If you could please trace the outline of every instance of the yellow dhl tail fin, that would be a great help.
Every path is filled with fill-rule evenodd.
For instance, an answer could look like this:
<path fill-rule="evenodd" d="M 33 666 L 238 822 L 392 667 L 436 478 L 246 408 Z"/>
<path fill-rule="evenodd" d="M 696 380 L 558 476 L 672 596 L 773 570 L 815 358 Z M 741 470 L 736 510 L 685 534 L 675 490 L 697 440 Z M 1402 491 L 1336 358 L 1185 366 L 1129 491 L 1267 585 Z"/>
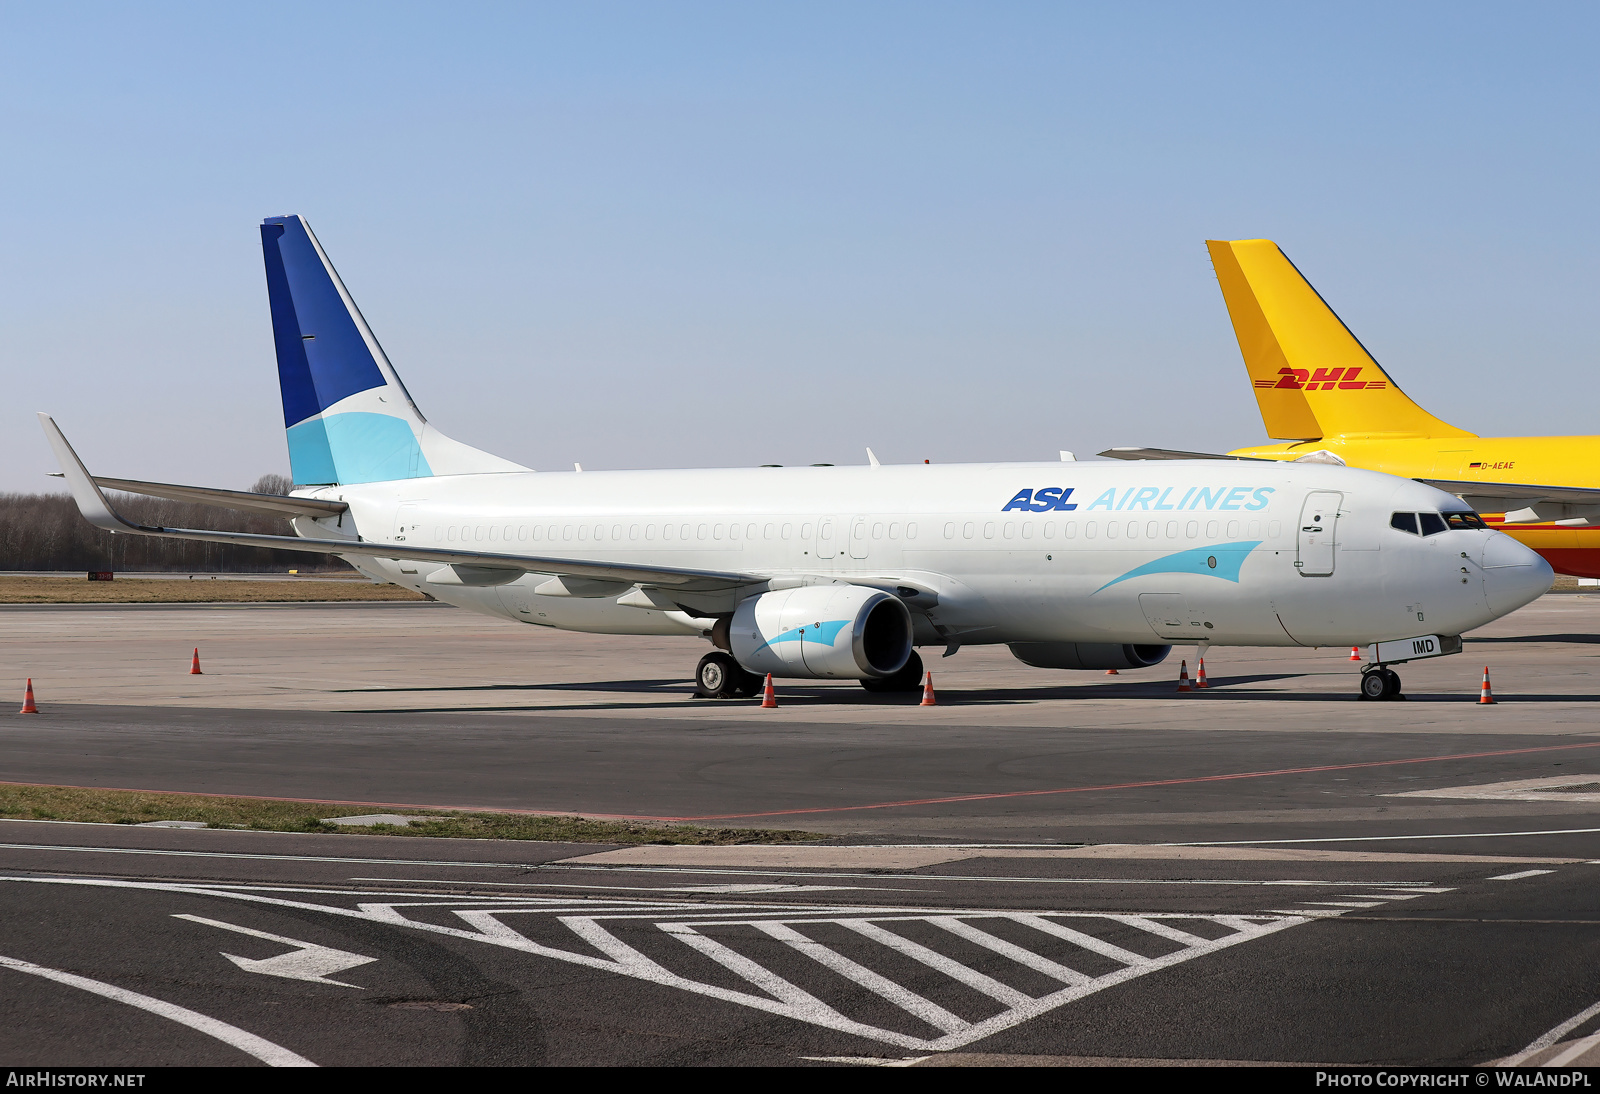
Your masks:
<path fill-rule="evenodd" d="M 1280 439 L 1313 439 L 1348 434 L 1382 434 L 1430 437 L 1475 436 L 1429 415 L 1398 387 L 1276 245 L 1270 240 L 1206 241 L 1269 437 Z"/>

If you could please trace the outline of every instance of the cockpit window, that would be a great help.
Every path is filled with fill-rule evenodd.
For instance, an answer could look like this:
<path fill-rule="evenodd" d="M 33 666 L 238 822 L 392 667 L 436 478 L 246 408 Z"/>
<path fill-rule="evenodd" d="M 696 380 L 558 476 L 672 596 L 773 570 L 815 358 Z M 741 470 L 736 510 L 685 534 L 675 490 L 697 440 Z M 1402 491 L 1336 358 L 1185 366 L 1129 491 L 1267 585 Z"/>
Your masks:
<path fill-rule="evenodd" d="M 1448 527 L 1454 530 L 1477 529 L 1487 529 L 1488 525 L 1477 513 L 1469 511 L 1453 511 L 1442 513 L 1443 517 Z"/>
<path fill-rule="evenodd" d="M 1392 514 L 1391 521 L 1391 527 L 1414 535 L 1418 534 L 1416 514 L 1412 513 L 1397 513 Z"/>
<path fill-rule="evenodd" d="M 1422 536 L 1429 536 L 1442 533 L 1447 530 L 1444 518 L 1437 513 L 1423 512 L 1418 514 Z"/>

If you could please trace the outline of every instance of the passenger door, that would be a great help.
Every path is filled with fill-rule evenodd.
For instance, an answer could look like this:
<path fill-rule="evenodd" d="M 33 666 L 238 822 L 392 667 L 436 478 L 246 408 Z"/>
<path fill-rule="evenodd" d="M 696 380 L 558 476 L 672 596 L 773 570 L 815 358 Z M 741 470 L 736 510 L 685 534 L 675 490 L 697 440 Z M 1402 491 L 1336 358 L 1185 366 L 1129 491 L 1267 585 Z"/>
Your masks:
<path fill-rule="evenodd" d="M 1335 570 L 1336 525 L 1339 505 L 1342 499 L 1341 492 L 1315 491 L 1308 494 L 1303 506 L 1299 525 L 1297 560 L 1295 564 L 1302 576 L 1330 576 Z"/>
<path fill-rule="evenodd" d="M 839 541 L 842 536 L 841 522 L 828 517 L 819 518 L 815 544 L 816 557 L 820 559 L 833 559 L 839 552 Z"/>

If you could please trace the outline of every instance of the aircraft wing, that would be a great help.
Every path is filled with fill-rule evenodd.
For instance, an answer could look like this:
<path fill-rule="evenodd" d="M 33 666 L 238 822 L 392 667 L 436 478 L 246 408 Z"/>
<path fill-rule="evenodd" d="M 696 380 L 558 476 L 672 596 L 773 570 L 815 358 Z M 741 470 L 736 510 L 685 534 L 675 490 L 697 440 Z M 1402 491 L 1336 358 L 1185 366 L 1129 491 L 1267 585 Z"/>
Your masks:
<path fill-rule="evenodd" d="M 1526 503 L 1543 500 L 1582 505 L 1600 505 L 1600 490 L 1581 488 L 1462 480 L 1418 479 L 1418 481 L 1456 495 Z"/>
<path fill-rule="evenodd" d="M 1257 457 L 1247 457 L 1219 454 L 1141 447 L 1115 447 L 1097 454 L 1103 457 L 1125 460 L 1217 460 L 1263 462 L 1276 462 Z"/>
<path fill-rule="evenodd" d="M 175 501 L 199 503 L 243 511 L 280 516 L 308 515 L 315 517 L 336 515 L 349 509 L 345 502 L 310 498 L 292 497 L 222 489 L 93 476 L 94 483 L 103 489 L 155 497 Z M 58 473 L 51 477 L 65 477 Z"/>
<path fill-rule="evenodd" d="M 723 589 L 766 581 L 766 577 L 756 574 L 661 567 L 503 553 L 452 550 L 349 538 L 322 539 L 135 525 L 116 512 L 53 420 L 41 412 L 39 418 L 82 515 L 91 523 L 110 532 L 233 544 L 311 553 L 360 555 L 386 559 L 432 562 L 457 568 L 463 584 L 503 584 L 507 571 L 548 574 L 566 577 L 700 591 Z"/>
<path fill-rule="evenodd" d="M 1600 490 L 1535 484 L 1518 484 L 1469 480 L 1417 479 L 1426 484 L 1459 496 L 1479 512 L 1503 512 L 1508 522 L 1542 522 L 1592 517 L 1600 514 Z"/>

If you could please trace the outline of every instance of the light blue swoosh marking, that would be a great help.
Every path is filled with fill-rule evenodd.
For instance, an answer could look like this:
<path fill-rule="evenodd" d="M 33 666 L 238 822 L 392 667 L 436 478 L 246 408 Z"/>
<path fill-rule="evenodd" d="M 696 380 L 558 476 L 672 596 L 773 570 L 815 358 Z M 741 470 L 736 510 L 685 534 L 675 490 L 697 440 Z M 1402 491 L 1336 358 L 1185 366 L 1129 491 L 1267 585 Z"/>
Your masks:
<path fill-rule="evenodd" d="M 1238 583 L 1243 560 L 1264 541 L 1242 541 L 1192 549 L 1168 555 L 1137 567 L 1101 586 L 1095 593 L 1116 584 L 1137 577 L 1156 574 L 1179 573 L 1215 577 Z M 1208 562 L 1214 556 L 1217 566 L 1213 569 Z"/>
<path fill-rule="evenodd" d="M 783 632 L 766 642 L 768 647 L 789 642 L 802 642 L 809 641 L 830 646 L 834 644 L 840 631 L 850 624 L 849 620 L 827 621 L 818 625 L 796 628 Z"/>

